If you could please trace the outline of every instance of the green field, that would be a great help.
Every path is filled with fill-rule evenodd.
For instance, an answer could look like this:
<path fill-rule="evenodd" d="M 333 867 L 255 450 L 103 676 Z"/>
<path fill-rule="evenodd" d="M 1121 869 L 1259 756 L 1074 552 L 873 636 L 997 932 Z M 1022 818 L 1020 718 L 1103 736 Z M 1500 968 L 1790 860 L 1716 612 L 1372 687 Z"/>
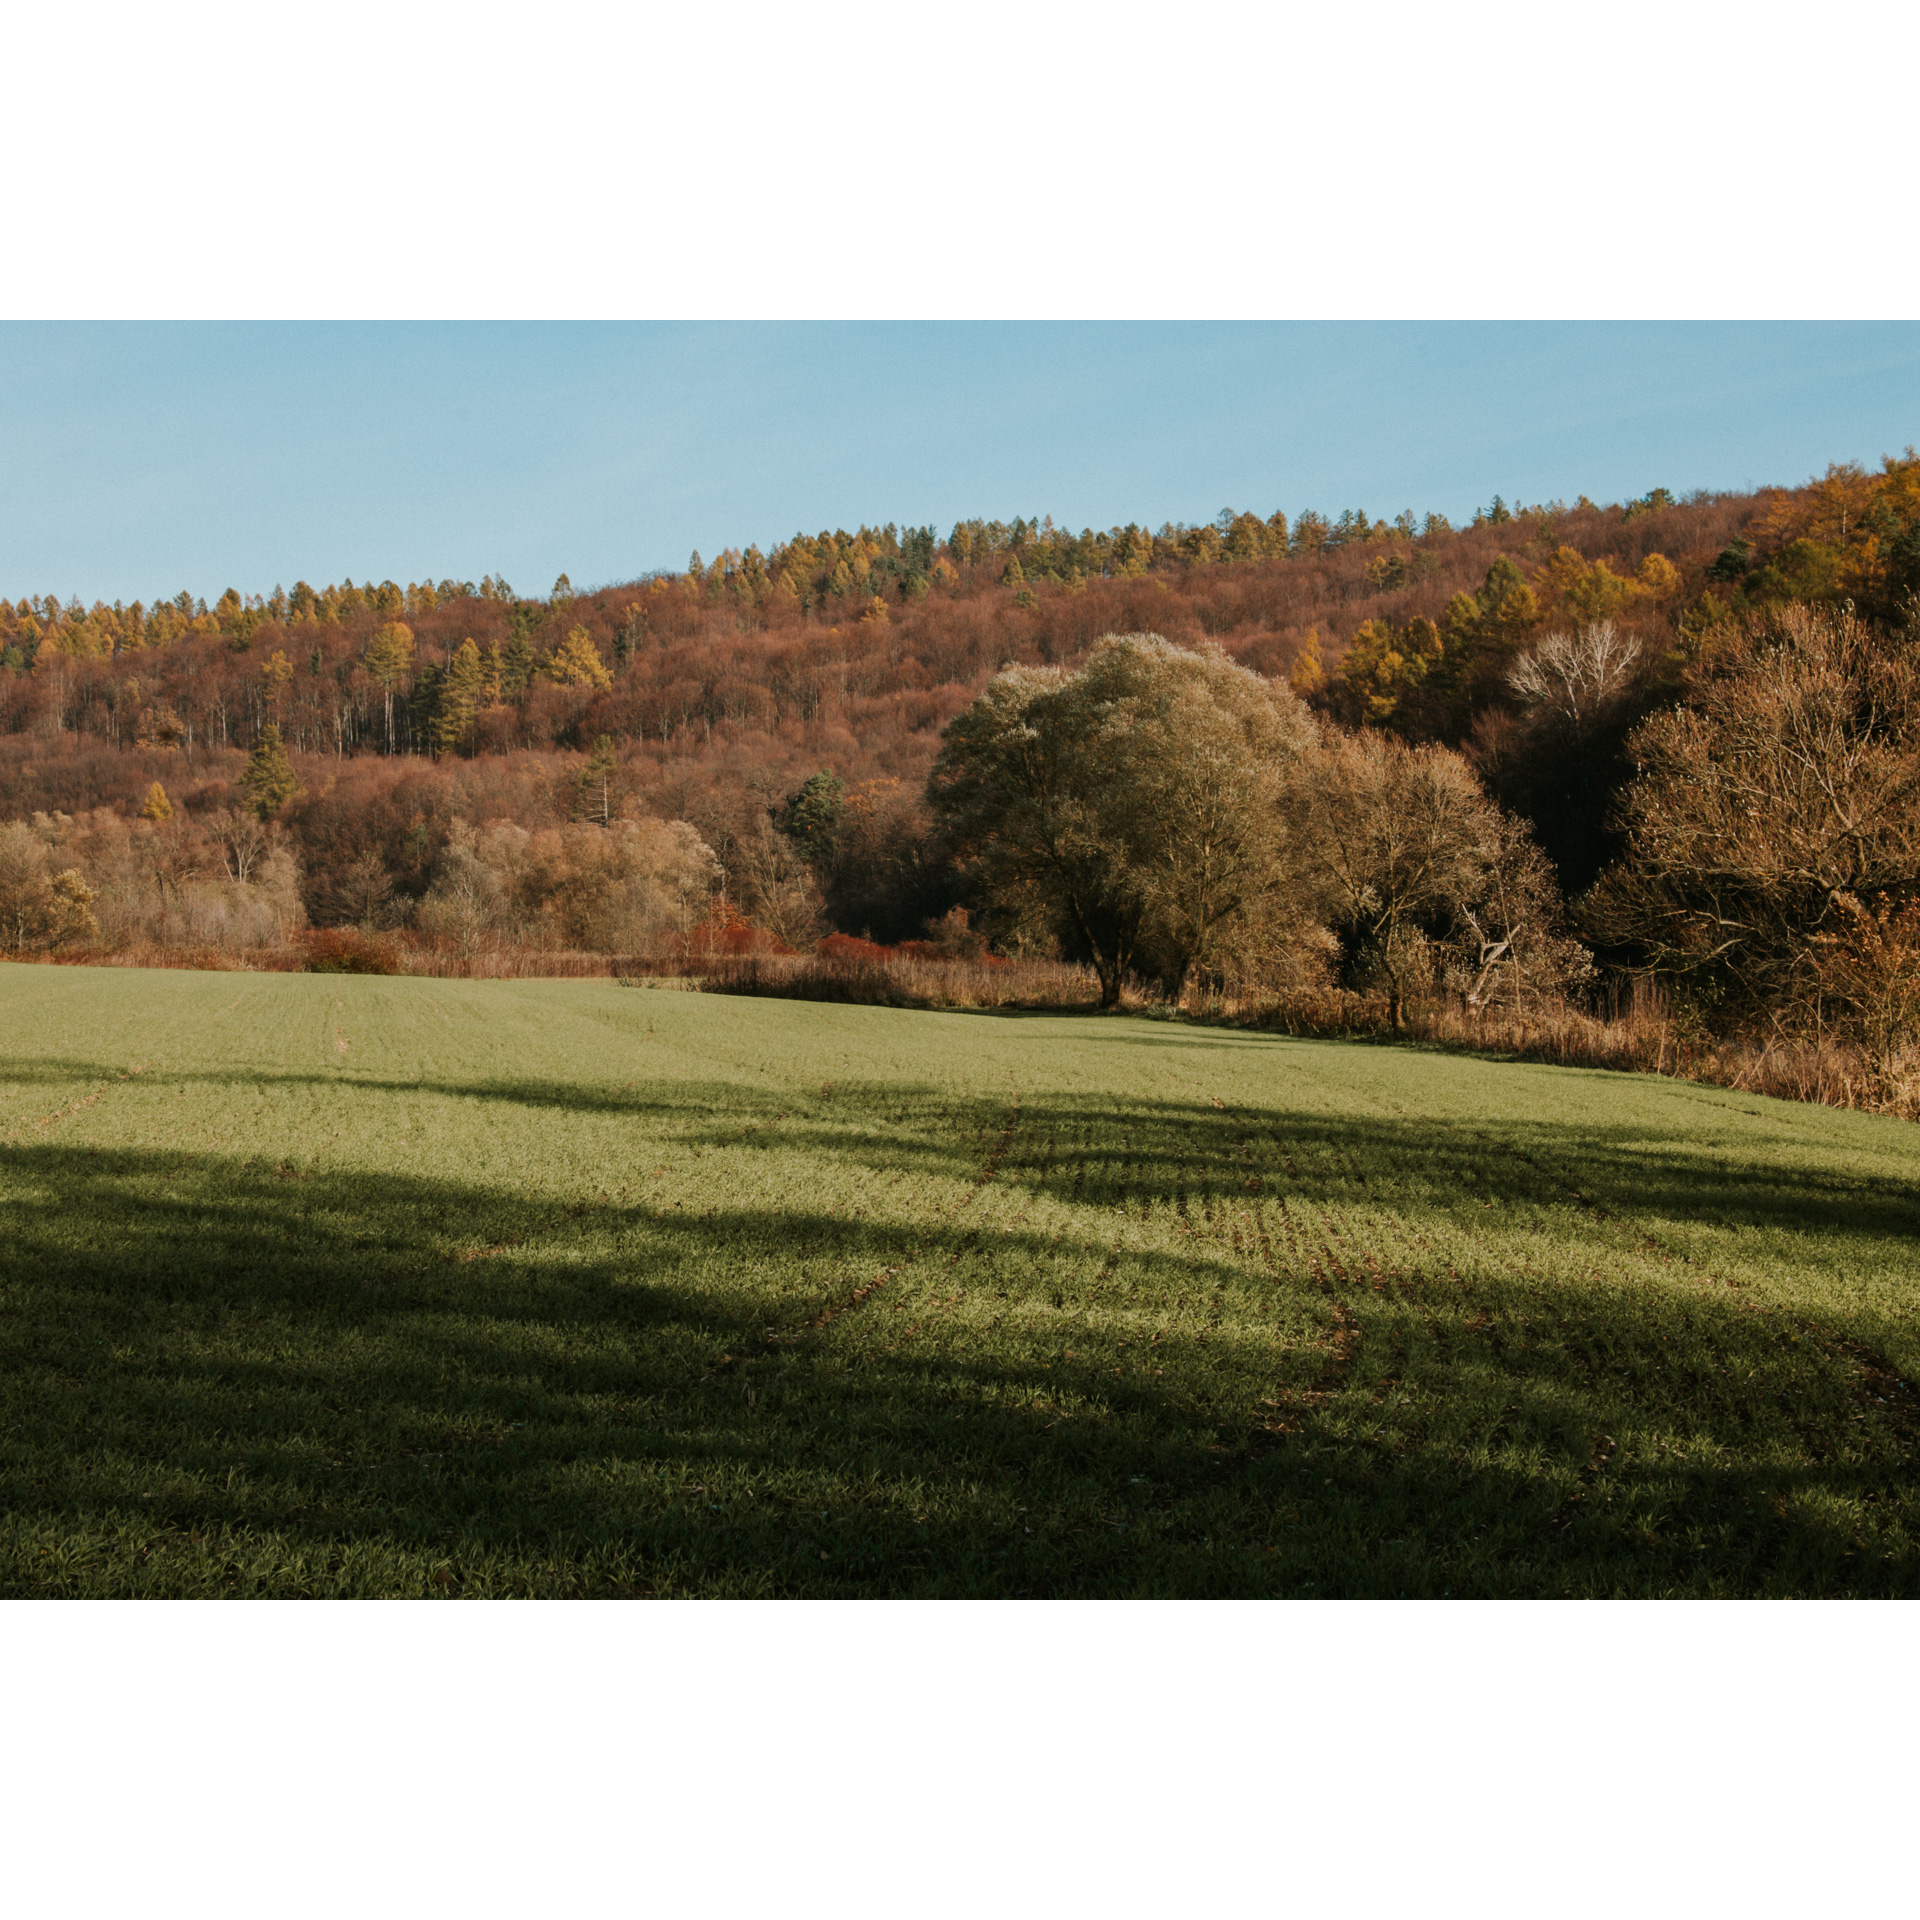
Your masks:
<path fill-rule="evenodd" d="M 63 1595 L 1654 1595 L 1920 1593 L 1920 1503 L 1915 1494 L 1920 1128 L 1687 1084 L 1116 1018 L 912 1012 L 623 989 L 608 981 L 497 983 L 0 966 L 0 1592 Z"/>

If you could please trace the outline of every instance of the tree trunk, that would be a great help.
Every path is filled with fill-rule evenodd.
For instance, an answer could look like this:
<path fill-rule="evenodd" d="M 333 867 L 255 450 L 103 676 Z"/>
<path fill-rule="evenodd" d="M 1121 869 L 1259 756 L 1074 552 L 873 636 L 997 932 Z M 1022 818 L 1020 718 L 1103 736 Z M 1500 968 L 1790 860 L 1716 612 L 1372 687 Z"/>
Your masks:
<path fill-rule="evenodd" d="M 1188 953 L 1172 955 L 1162 978 L 1162 986 L 1171 1005 L 1177 1008 L 1183 1004 L 1186 991 L 1195 974 L 1192 955 Z"/>

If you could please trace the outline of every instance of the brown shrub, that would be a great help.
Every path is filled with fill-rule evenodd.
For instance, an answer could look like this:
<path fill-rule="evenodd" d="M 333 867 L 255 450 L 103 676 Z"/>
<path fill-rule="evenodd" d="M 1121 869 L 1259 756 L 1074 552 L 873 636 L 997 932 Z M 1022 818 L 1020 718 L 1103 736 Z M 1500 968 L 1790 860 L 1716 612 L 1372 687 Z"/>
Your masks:
<path fill-rule="evenodd" d="M 388 937 L 366 933 L 350 926 L 309 932 L 304 938 L 305 971 L 312 973 L 391 975 L 403 972 L 399 943 Z"/>

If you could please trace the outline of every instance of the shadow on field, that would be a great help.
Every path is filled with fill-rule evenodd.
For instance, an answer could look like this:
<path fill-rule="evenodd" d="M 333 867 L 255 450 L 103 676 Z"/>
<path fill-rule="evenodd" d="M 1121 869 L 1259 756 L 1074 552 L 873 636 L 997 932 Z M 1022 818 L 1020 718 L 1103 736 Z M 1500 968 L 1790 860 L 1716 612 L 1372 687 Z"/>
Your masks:
<path fill-rule="evenodd" d="M 1735 1163 L 1728 1152 L 1752 1155 L 1752 1136 L 1731 1136 L 1717 1148 L 1687 1115 L 1702 1146 L 1681 1146 L 1673 1127 L 1572 1118 L 1554 1123 L 1504 1118 L 1481 1127 L 1420 1116 L 1359 1116 L 1265 1108 L 1240 1110 L 1176 1101 L 1052 1096 L 1025 1110 L 1023 1132 L 1051 1126 L 1068 1161 L 1108 1154 L 1106 1135 L 1119 1126 L 1142 1164 L 1136 1176 L 1142 1191 L 1165 1196 L 1245 1140 L 1319 1148 L 1358 1185 L 1413 1169 L 1421 1180 L 1453 1191 L 1464 1177 L 1480 1192 L 1528 1202 L 1562 1198 L 1670 1220 L 1778 1229 L 1815 1236 L 1833 1229 L 1888 1240 L 1887 1257 L 1920 1272 L 1910 1244 L 1920 1233 L 1920 1188 L 1798 1165 Z M 866 1163 L 956 1172 L 970 1166 L 976 1142 L 951 1124 L 956 1113 L 974 1114 L 982 1125 L 1002 1108 L 937 1087 L 846 1081 L 807 1097 L 726 1081 L 667 1080 L 596 1084 L 518 1076 L 451 1080 L 384 1075 L 344 1065 L 334 1071 L 141 1072 L 142 1086 L 352 1089 L 566 1113 L 641 1118 L 670 1124 L 681 1145 L 734 1146 L 807 1108 L 806 1144 Z M 83 1087 L 126 1081 L 124 1067 L 31 1057 L 7 1061 L 6 1080 Z M 22 1113 L 0 1128 L 0 1153 L 29 1144 L 38 1116 Z M 1164 1044 L 1246 1047 L 1274 1044 L 1259 1035 L 1192 1042 L 1177 1030 Z M 1126 1044 L 1162 1044 L 1159 1037 L 1114 1029 L 1099 1036 Z M 1017 1017 L 996 1009 L 977 1017 Z"/>
<path fill-rule="evenodd" d="M 434 1092 L 676 1119 L 666 1145 L 732 1147 L 773 1126 L 853 1168 L 937 1171 L 1070 1204 L 1066 1222 L 875 1221 L 718 1190 L 704 1212 L 617 1201 L 535 1204 L 501 1186 L 46 1144 L 0 1150 L 7 1236 L 0 1266 L 0 1588 L 9 1592 L 1032 1594 L 1920 1592 L 1910 1460 L 1920 1425 L 1886 1363 L 1839 1332 L 1767 1312 L 1646 1239 L 1644 1216 L 1851 1235 L 1859 1259 L 1909 1259 L 1914 1201 L 1824 1172 L 1744 1176 L 1629 1126 L 1503 1124 L 1496 1135 L 1408 1120 L 1027 1095 L 1018 1111 L 922 1089 L 848 1087 L 799 1120 L 732 1085 L 636 1088 L 635 1097 L 509 1084 Z M 1176 1220 L 1179 1251 L 1127 1243 L 1115 1220 Z"/>

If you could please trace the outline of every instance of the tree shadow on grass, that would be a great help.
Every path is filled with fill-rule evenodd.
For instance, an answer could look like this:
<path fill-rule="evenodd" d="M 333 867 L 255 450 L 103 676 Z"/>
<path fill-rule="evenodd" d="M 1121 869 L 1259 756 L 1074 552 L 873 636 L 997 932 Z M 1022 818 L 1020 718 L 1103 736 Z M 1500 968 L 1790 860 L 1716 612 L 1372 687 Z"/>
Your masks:
<path fill-rule="evenodd" d="M 1022 1132 L 1051 1127 L 1067 1165 L 1111 1158 L 1116 1127 L 1147 1188 L 1169 1196 L 1195 1169 L 1242 1157 L 1249 1142 L 1325 1153 L 1348 1164 L 1357 1186 L 1399 1168 L 1450 1184 L 1464 1176 L 1481 1182 L 1481 1191 L 1520 1200 L 1568 1199 L 1588 1208 L 1603 1202 L 1666 1219 L 1886 1238 L 1889 1259 L 1912 1265 L 1911 1242 L 1920 1232 L 1920 1187 L 1870 1178 L 1837 1166 L 1729 1161 L 1729 1149 L 1745 1143 L 1708 1140 L 1693 1148 L 1676 1140 L 1673 1125 L 1595 1119 L 1454 1121 L 1427 1115 L 1356 1116 L 1288 1105 L 1217 1107 L 1166 1098 L 1023 1095 Z M 143 1071 L 145 1088 L 318 1089 L 417 1096 L 571 1115 L 641 1119 L 673 1126 L 673 1141 L 688 1146 L 731 1146 L 776 1122 L 791 1121 L 810 1149 L 852 1159 L 957 1173 L 973 1163 L 977 1131 L 1008 1112 L 1005 1096 L 962 1094 L 930 1084 L 842 1081 L 815 1095 L 734 1082 L 634 1078 L 620 1085 L 516 1076 L 469 1080 L 342 1071 Z M 130 1079 L 124 1067 L 29 1057 L 8 1063 L 7 1077 L 24 1084 L 105 1085 Z M 0 1150 L 29 1144 L 40 1116 L 17 1114 Z M 1234 1036 L 1220 1044 L 1262 1045 L 1261 1036 Z"/>
<path fill-rule="evenodd" d="M 806 1146 L 856 1168 L 908 1163 L 1074 1203 L 1069 1225 L 861 1219 L 735 1193 L 706 1211 L 533 1201 L 502 1186 L 42 1144 L 3 1153 L 8 1237 L 0 1268 L 0 1589 L 18 1592 L 1044 1594 L 1917 1592 L 1910 1462 L 1916 1422 L 1897 1381 L 1843 1334 L 1761 1311 L 1706 1276 L 1597 1257 L 1547 1285 L 1497 1232 L 1440 1245 L 1432 1213 L 1472 1179 L 1472 1206 L 1534 1208 L 1563 1239 L 1594 1238 L 1594 1208 L 1542 1167 L 1571 1151 L 1665 1216 L 1741 1217 L 1909 1244 L 1911 1205 L 1812 1171 L 1728 1184 L 1725 1169 L 1623 1128 L 1503 1128 L 1513 1152 L 1407 1121 L 1031 1096 L 988 1151 L 994 1106 L 896 1086 L 874 1091 L 889 1124 L 810 1124 Z M 1111 1223 L 1161 1208 L 1183 1221 L 1178 1245 L 1122 1244 Z M 697 1141 L 724 1088 L 662 1098 Z"/>

